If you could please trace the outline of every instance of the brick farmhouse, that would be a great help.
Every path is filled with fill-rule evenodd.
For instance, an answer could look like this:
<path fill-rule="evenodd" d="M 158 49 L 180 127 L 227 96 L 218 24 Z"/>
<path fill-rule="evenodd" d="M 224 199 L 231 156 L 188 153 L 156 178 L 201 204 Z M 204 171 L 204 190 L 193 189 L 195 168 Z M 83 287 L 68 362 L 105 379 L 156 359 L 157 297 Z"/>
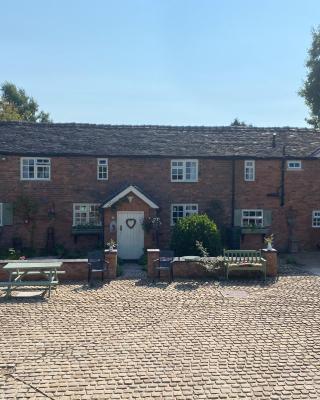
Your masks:
<path fill-rule="evenodd" d="M 245 248 L 262 248 L 265 234 L 274 233 L 276 247 L 283 251 L 309 250 L 320 247 L 320 131 L 292 128 L 221 127 L 147 126 L 120 126 L 66 123 L 47 123 L 0 122 L 0 248 L 17 247 L 32 247 L 47 254 L 60 246 L 70 251 L 85 251 L 111 239 L 118 242 L 119 256 L 125 259 L 134 259 L 140 256 L 144 248 L 159 245 L 163 248 L 169 246 L 171 230 L 178 218 L 194 213 L 214 212 L 227 229 L 231 246 Z M 154 216 L 160 218 L 161 226 L 156 229 Z"/>

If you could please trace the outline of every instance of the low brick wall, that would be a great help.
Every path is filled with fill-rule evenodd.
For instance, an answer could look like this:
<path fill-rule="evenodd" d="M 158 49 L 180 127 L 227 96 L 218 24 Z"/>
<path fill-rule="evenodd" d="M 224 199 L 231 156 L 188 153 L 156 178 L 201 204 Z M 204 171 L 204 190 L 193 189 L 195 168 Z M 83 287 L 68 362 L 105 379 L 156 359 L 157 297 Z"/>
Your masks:
<path fill-rule="evenodd" d="M 52 260 L 49 261 L 57 261 L 64 263 L 63 264 L 60 270 L 65 272 L 65 274 L 59 274 L 59 281 L 63 282 L 68 280 L 75 281 L 82 281 L 87 280 L 88 274 L 88 268 L 87 259 L 58 259 Z M 17 262 L 17 260 L 0 260 L 0 281 L 6 281 L 8 278 L 8 273 L 2 268 L 8 263 L 13 262 Z M 30 260 L 30 262 L 44 261 L 48 261 L 50 260 Z M 31 279 L 35 279 L 34 277 Z"/>
<path fill-rule="evenodd" d="M 173 278 L 196 279 L 205 279 L 211 277 L 217 277 L 226 275 L 224 269 L 215 270 L 210 272 L 200 263 L 196 260 L 190 258 L 192 257 L 176 257 L 172 264 Z M 156 265 L 159 261 L 160 251 L 159 249 L 148 249 L 148 268 L 147 272 L 150 279 L 159 278 L 162 280 L 169 280 L 170 278 L 168 271 L 160 271 L 160 277 L 156 270 Z M 263 256 L 267 262 L 267 276 L 272 277 L 276 277 L 278 272 L 278 252 L 274 249 L 270 251 L 265 249 L 263 251 Z M 241 275 L 243 271 L 234 271 L 233 274 L 237 275 Z M 245 274 L 249 274 L 247 270 Z"/>
<path fill-rule="evenodd" d="M 175 278 L 198 279 L 202 279 L 210 277 L 212 277 L 214 274 L 205 269 L 204 266 L 195 261 L 186 261 L 182 260 L 180 261 L 174 261 L 172 265 L 173 271 L 173 277 Z"/>

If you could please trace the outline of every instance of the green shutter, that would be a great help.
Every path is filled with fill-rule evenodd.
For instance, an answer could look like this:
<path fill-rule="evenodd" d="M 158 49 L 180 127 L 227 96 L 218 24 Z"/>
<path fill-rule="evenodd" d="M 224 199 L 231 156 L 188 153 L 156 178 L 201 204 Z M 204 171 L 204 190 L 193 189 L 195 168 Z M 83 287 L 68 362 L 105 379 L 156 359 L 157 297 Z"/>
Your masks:
<path fill-rule="evenodd" d="M 3 225 L 12 225 L 13 223 L 13 204 L 11 203 L 3 203 L 2 206 L 2 217 Z"/>
<path fill-rule="evenodd" d="M 240 209 L 235 209 L 234 212 L 234 226 L 239 226 L 239 227 L 241 226 L 242 214 L 242 210 Z"/>
<path fill-rule="evenodd" d="M 270 210 L 263 210 L 263 217 L 264 223 L 264 227 L 270 227 L 272 223 L 272 211 Z"/>

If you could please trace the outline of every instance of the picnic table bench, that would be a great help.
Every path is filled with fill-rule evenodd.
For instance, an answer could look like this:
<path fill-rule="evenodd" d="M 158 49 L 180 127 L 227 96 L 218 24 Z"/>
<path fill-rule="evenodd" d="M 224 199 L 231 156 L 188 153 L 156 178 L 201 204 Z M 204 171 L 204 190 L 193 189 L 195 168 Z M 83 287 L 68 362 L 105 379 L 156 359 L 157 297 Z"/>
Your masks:
<path fill-rule="evenodd" d="M 47 292 L 48 290 L 48 297 L 50 297 L 52 288 L 55 288 L 58 283 L 58 274 L 65 272 L 57 270 L 62 266 L 62 262 L 37 262 L 21 261 L 17 262 L 9 263 L 3 267 L 4 270 L 9 272 L 9 280 L 6 282 L 0 282 L 0 286 L 6 290 L 6 297 L 10 297 L 13 289 L 24 287 L 44 287 Z M 25 280 L 29 276 L 41 276 L 41 279 L 37 280 Z"/>
<path fill-rule="evenodd" d="M 226 271 L 226 278 L 229 279 L 229 273 L 233 271 L 251 271 L 255 270 L 260 271 L 264 274 L 264 280 L 266 280 L 266 261 L 261 255 L 261 251 L 251 250 L 224 250 L 224 259 Z"/>

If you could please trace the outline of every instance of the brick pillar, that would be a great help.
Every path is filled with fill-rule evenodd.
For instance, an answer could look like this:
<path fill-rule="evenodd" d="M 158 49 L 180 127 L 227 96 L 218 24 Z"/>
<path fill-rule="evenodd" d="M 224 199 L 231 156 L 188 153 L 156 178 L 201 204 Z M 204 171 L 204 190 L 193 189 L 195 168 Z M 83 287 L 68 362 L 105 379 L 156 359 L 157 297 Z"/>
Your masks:
<path fill-rule="evenodd" d="M 267 276 L 272 277 L 273 277 L 277 276 L 278 270 L 278 253 L 276 249 L 270 250 L 264 249 L 262 250 L 263 256 L 267 261 Z"/>
<path fill-rule="evenodd" d="M 160 250 L 158 249 L 148 249 L 147 252 L 147 275 L 149 279 L 153 279 L 155 278 L 157 273 L 156 272 L 154 262 L 155 260 L 159 259 L 160 255 Z"/>
<path fill-rule="evenodd" d="M 113 250 L 105 250 L 105 260 L 107 264 L 108 274 L 108 279 L 116 279 L 117 269 L 117 250 L 115 249 L 111 249 Z"/>

